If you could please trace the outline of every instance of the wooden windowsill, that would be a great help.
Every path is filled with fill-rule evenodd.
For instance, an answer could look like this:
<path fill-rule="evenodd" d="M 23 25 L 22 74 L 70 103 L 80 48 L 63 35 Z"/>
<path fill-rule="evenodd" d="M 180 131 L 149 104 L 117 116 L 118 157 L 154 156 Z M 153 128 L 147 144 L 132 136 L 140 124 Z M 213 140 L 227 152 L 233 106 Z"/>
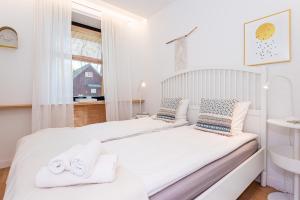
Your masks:
<path fill-rule="evenodd" d="M 0 105 L 0 109 L 30 109 L 32 108 L 32 104 L 10 104 L 12 105 L 6 104 L 8 105 Z M 96 101 L 94 102 L 74 102 L 74 106 L 81 106 L 98 105 L 105 104 L 105 101 Z M 135 99 L 131 102 L 134 104 L 139 104 L 140 102 L 140 100 L 137 100 Z M 144 103 L 145 101 L 146 100 L 141 100 L 141 103 Z"/>

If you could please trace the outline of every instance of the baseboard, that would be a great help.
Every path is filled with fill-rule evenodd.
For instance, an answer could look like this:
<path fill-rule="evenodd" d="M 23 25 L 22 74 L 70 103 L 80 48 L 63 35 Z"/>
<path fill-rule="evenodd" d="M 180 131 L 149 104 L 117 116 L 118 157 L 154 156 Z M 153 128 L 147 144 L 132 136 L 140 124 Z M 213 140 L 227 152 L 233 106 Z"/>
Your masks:
<path fill-rule="evenodd" d="M 10 166 L 11 164 L 11 160 L 0 160 L 0 170 L 2 168 L 6 168 Z"/>

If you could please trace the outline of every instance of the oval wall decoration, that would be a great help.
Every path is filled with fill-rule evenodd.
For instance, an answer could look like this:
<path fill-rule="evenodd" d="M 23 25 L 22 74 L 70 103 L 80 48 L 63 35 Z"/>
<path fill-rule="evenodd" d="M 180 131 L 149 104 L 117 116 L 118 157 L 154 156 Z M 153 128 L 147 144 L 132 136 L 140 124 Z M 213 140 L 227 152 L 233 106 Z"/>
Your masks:
<path fill-rule="evenodd" d="M 0 47 L 13 48 L 18 48 L 18 39 L 17 32 L 12 28 L 5 26 L 0 28 Z"/>

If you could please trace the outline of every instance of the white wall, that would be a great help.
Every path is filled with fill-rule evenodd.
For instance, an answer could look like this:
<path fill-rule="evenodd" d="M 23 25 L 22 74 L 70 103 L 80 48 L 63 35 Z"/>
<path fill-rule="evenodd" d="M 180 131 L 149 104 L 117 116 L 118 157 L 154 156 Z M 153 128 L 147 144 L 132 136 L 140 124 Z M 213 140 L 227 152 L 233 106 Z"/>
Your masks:
<path fill-rule="evenodd" d="M 165 45 L 165 42 L 190 30 L 193 26 L 198 25 L 199 29 L 188 40 L 188 64 L 195 67 L 200 66 L 243 65 L 243 23 L 247 21 L 290 8 L 292 9 L 292 62 L 273 65 L 269 65 L 270 76 L 281 74 L 289 77 L 293 80 L 295 91 L 299 91 L 300 81 L 297 77 L 300 73 L 300 48 L 299 44 L 300 40 L 300 2 L 296 0 L 277 1 L 271 0 L 254 0 L 250 1 L 230 0 L 225 1 L 215 0 L 177 0 L 148 20 L 148 40 L 148 52 L 144 62 L 141 61 L 142 53 L 136 56 L 141 65 L 133 70 L 133 89 L 137 87 L 141 79 L 147 81 L 146 105 L 147 111 L 153 113 L 158 109 L 160 100 L 160 80 L 173 72 L 174 60 L 174 45 Z M 31 97 L 33 42 L 33 0 L 0 0 L 0 26 L 8 25 L 16 29 L 19 34 L 19 50 L 0 48 L 0 104 L 23 103 L 31 103 Z M 26 134 L 30 133 L 31 121 L 30 110 L 0 110 L 0 165 L 11 159 L 14 152 L 16 140 Z M 288 109 L 284 105 L 289 102 L 285 83 L 278 81 L 273 84 L 276 89 L 270 90 L 270 113 L 272 117 L 285 115 Z M 285 129 L 269 127 L 270 145 L 285 144 L 289 142 Z M 270 163 L 270 167 L 268 180 L 271 185 L 284 189 L 283 171 Z M 300 103 L 296 107 L 297 116 L 300 116 Z M 296 96 L 295 102 L 299 102 L 300 98 L 299 92 Z M 138 97 L 137 92 L 133 94 Z"/>
<path fill-rule="evenodd" d="M 29 103 L 31 102 L 32 78 L 33 38 L 33 0 L 0 0 L 0 26 L 9 26 L 13 28 L 18 32 L 19 40 L 19 48 L 17 49 L 0 48 L 0 104 L 18 104 Z M 13 156 L 17 139 L 31 132 L 31 110 L 27 109 L 15 110 L 0 110 L 0 167 L 7 165 Z"/>
<path fill-rule="evenodd" d="M 17 49 L 0 48 L 0 105 L 5 104 L 18 104 L 31 103 L 32 87 L 32 79 L 33 49 L 34 42 L 33 33 L 33 13 L 34 9 L 33 0 L 0 0 L 0 26 L 9 26 L 13 28 L 18 32 L 19 38 L 19 48 Z M 30 133 L 31 133 L 31 109 L 0 109 L 0 168 L 7 166 L 13 157 L 17 140 L 21 137 Z M 144 25 L 140 27 L 131 27 L 138 29 L 139 35 L 135 42 L 138 41 L 142 41 L 137 44 L 139 50 L 137 52 L 133 61 L 140 63 L 132 69 L 132 85 L 134 98 L 139 98 L 138 87 L 141 80 L 144 80 L 143 67 L 143 48 L 145 39 L 143 39 L 145 29 Z M 134 113 L 139 112 L 139 108 L 136 104 L 134 107 Z"/>
<path fill-rule="evenodd" d="M 217 0 L 178 0 L 173 3 L 153 16 L 148 21 L 149 28 L 148 39 L 149 52 L 151 63 L 143 70 L 147 75 L 146 81 L 148 83 L 146 103 L 147 111 L 154 112 L 158 109 L 160 100 L 160 80 L 174 72 L 174 44 L 167 45 L 164 43 L 171 39 L 184 34 L 197 25 L 199 29 L 191 35 L 188 40 L 188 65 L 194 68 L 201 66 L 239 66 L 243 65 L 243 23 L 249 21 L 277 12 L 292 8 L 292 61 L 289 63 L 275 64 L 267 66 L 271 77 L 277 74 L 280 74 L 291 78 L 295 87 L 295 94 L 300 88 L 300 80 L 298 77 L 300 74 L 300 46 L 298 45 L 300 42 L 300 0 L 288 0 L 284 1 L 276 0 L 229 0 L 225 1 Z M 273 89 L 270 90 L 269 113 L 270 117 L 278 117 L 288 115 L 289 108 L 289 99 L 288 84 L 279 80 L 275 80 L 272 85 Z M 284 178 L 284 172 L 269 162 L 269 184 L 280 189 L 285 189 Z M 283 144 L 288 144 L 287 130 L 273 127 L 269 127 L 269 136 L 270 145 Z M 300 117 L 300 103 L 296 107 L 296 114 Z M 288 190 L 291 191 L 291 179 L 287 179 Z M 300 95 L 298 92 L 295 97 L 295 102 L 300 102 Z"/>

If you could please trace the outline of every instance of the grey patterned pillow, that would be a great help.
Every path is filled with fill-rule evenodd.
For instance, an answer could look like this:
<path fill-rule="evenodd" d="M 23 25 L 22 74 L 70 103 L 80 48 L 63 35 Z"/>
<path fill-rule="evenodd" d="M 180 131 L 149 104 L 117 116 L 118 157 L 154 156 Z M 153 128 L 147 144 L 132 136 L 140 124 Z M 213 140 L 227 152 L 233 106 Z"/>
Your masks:
<path fill-rule="evenodd" d="M 182 99 L 183 98 L 164 98 L 161 103 L 161 105 L 160 109 L 157 114 L 157 119 L 163 120 L 166 121 L 171 122 L 175 121 L 177 107 L 178 107 Z"/>
<path fill-rule="evenodd" d="M 197 123 L 195 127 L 198 129 L 205 131 L 216 133 L 228 136 L 231 136 L 231 125 L 233 113 L 235 105 L 238 101 L 234 99 L 203 99 L 205 98 L 201 99 L 200 111 Z"/>

